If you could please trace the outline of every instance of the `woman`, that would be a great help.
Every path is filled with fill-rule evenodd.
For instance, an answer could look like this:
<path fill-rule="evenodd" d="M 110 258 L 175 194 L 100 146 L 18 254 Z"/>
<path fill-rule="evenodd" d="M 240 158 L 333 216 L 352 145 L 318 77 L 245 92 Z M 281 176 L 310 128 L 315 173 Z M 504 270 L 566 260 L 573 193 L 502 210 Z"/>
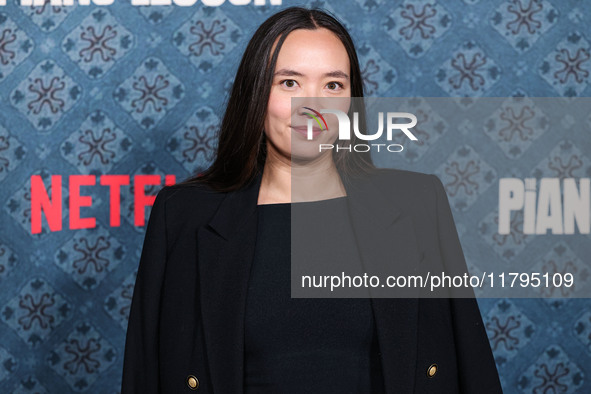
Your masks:
<path fill-rule="evenodd" d="M 340 100 L 341 106 L 349 105 L 351 97 L 363 97 L 362 78 L 353 42 L 341 23 L 323 11 L 292 7 L 273 15 L 258 28 L 247 47 L 238 70 L 222 122 L 216 160 L 206 172 L 177 185 L 165 187 L 158 193 L 150 216 L 133 295 L 126 340 L 122 393 L 180 393 L 195 390 L 206 393 L 502 393 L 498 375 L 475 299 L 376 298 L 291 299 L 289 284 L 290 208 L 297 207 L 309 215 L 350 212 L 350 228 L 309 229 L 329 236 L 334 229 L 358 244 L 358 250 L 350 244 L 338 253 L 370 259 L 375 250 L 397 258 L 409 268 L 420 263 L 440 270 L 450 263 L 465 262 L 443 185 L 436 176 L 407 171 L 375 169 L 369 153 L 322 151 L 309 148 L 322 141 L 335 141 L 335 119 L 326 115 L 327 129 L 310 141 L 303 134 L 311 106 L 292 106 L 292 97 Z M 366 120 L 363 108 L 356 108 L 362 126 Z M 325 248 L 336 237 L 326 236 Z"/>

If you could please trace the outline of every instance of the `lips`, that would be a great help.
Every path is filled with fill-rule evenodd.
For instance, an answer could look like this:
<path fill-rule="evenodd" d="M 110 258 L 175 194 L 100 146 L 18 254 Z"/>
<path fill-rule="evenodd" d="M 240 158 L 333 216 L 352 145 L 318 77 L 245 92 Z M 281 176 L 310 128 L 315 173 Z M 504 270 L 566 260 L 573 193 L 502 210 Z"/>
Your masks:
<path fill-rule="evenodd" d="M 293 129 L 300 130 L 306 132 L 307 132 L 308 127 L 306 126 L 292 126 Z M 316 132 L 321 132 L 322 130 L 318 127 L 317 126 L 313 126 L 313 131 Z"/>
<path fill-rule="evenodd" d="M 307 126 L 292 126 L 292 129 L 297 132 L 305 136 L 307 136 L 308 130 Z M 319 127 L 318 127 L 313 127 L 313 136 L 314 138 L 323 132 L 322 131 Z"/>

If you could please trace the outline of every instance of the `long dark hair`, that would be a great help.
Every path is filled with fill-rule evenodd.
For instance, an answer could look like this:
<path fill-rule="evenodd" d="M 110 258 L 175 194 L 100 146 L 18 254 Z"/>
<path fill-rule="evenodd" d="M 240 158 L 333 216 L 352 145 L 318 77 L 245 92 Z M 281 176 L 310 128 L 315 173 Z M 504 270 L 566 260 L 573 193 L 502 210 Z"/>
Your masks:
<path fill-rule="evenodd" d="M 363 97 L 363 81 L 354 44 L 346 29 L 337 19 L 325 11 L 315 8 L 289 7 L 269 17 L 256 31 L 247 46 L 239 65 L 219 131 L 217 154 L 214 162 L 207 170 L 189 178 L 181 183 L 204 183 L 217 191 L 224 192 L 236 190 L 248 184 L 263 169 L 267 154 L 264 124 L 278 54 L 288 34 L 297 29 L 314 30 L 320 28 L 325 28 L 331 31 L 340 39 L 347 51 L 350 62 L 351 97 Z M 346 181 L 351 177 L 362 176 L 375 169 L 370 152 L 351 152 L 339 149 L 339 153 L 333 150 L 333 160 L 342 179 Z M 364 107 L 354 107 L 359 114 L 359 130 L 366 130 L 366 117 Z M 360 141 L 353 132 L 350 143 L 354 145 Z M 269 63 L 269 59 L 272 47 L 279 36 L 279 40 Z"/>

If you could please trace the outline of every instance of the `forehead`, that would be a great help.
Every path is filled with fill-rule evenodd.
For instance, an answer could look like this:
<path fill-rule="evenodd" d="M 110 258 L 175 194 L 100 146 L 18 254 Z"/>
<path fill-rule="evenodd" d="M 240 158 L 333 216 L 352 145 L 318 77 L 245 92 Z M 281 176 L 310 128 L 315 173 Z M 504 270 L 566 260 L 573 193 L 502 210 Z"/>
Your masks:
<path fill-rule="evenodd" d="M 349 72 L 349 58 L 345 46 L 337 36 L 329 30 L 324 28 L 320 28 L 315 30 L 299 29 L 295 30 L 289 33 L 284 42 L 281 48 L 278 56 L 276 69 L 289 66 L 291 69 L 301 68 L 312 71 L 324 71 L 327 69 L 339 68 L 346 72 Z"/>

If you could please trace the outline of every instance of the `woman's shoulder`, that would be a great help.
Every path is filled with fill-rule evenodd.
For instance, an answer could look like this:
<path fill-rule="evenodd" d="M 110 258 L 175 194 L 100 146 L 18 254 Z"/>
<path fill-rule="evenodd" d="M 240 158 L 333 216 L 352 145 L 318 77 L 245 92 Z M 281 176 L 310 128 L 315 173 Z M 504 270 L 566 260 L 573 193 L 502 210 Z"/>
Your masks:
<path fill-rule="evenodd" d="M 177 199 L 185 197 L 189 197 L 218 198 L 223 197 L 226 193 L 213 190 L 212 188 L 204 183 L 198 182 L 183 182 L 164 186 L 161 190 L 166 194 L 166 198 L 169 199 L 176 196 Z"/>
<path fill-rule="evenodd" d="M 373 182 L 380 186 L 394 190 L 398 192 L 405 191 L 414 193 L 419 192 L 432 191 L 435 183 L 440 182 L 439 178 L 436 175 L 432 174 L 408 170 L 391 168 L 378 168 L 370 175 Z"/>
<path fill-rule="evenodd" d="M 164 186 L 157 194 L 156 199 L 160 201 L 165 208 L 167 218 L 175 222 L 198 221 L 212 214 L 223 199 L 226 193 L 216 191 L 203 184 L 197 183 L 180 183 L 178 184 Z"/>
<path fill-rule="evenodd" d="M 440 179 L 434 174 L 424 173 L 410 170 L 386 168 L 380 168 L 371 175 L 372 183 L 381 190 L 391 204 L 399 207 L 408 214 L 419 215 L 427 214 L 431 216 L 436 214 L 435 209 L 438 199 L 442 198 L 445 191 Z"/>

